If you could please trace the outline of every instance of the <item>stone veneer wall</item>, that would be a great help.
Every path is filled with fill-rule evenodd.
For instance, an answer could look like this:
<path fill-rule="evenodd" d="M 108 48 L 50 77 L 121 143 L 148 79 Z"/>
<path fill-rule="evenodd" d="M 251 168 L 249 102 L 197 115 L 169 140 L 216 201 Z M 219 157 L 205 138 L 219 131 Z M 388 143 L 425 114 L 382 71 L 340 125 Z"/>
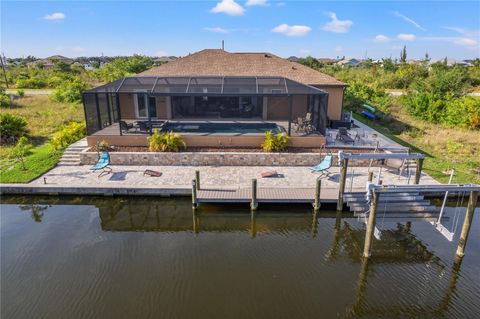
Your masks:
<path fill-rule="evenodd" d="M 158 152 L 110 152 L 111 165 L 147 165 L 168 166 L 172 165 L 193 166 L 312 166 L 319 163 L 320 157 L 319 153 L 280 153 L 240 152 L 164 152 L 166 153 Z M 92 165 L 98 160 L 98 156 L 97 152 L 89 152 L 88 150 L 80 153 L 80 164 L 85 165 Z M 370 160 L 354 161 L 350 160 L 349 166 L 369 166 Z M 334 166 L 338 165 L 337 156 L 334 154 Z"/>

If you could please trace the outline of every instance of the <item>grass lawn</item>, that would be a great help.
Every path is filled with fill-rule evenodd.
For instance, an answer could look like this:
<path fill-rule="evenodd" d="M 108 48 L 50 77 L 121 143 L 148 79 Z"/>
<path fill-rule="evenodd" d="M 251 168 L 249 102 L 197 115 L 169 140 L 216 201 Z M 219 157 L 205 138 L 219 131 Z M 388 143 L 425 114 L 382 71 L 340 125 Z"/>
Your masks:
<path fill-rule="evenodd" d="M 58 130 L 63 124 L 67 124 L 71 121 L 84 121 L 83 108 L 81 104 L 75 104 L 63 103 L 51 101 L 47 95 L 29 95 L 22 98 L 16 98 L 13 108 L 4 108 L 0 109 L 0 113 L 9 113 L 24 117 L 27 121 L 30 132 L 29 141 L 34 147 L 25 159 L 27 170 L 23 171 L 20 166 L 15 160 L 10 157 L 12 146 L 8 146 L 4 145 L 0 146 L 0 182 L 4 183 L 11 182 L 28 182 L 52 168 L 62 155 L 58 153 L 53 152 L 47 143 L 51 134 Z"/>
<path fill-rule="evenodd" d="M 443 183 L 448 183 L 449 176 L 445 173 L 452 168 L 455 168 L 456 172 L 452 183 L 480 183 L 480 174 L 474 170 L 480 169 L 480 131 L 467 130 L 456 128 L 446 128 L 440 125 L 427 123 L 409 116 L 400 106 L 391 108 L 392 121 L 373 121 L 366 119 L 360 115 L 354 114 L 355 119 L 365 123 L 396 142 L 411 149 L 411 151 L 420 152 L 426 154 L 423 170 L 437 180 Z"/>

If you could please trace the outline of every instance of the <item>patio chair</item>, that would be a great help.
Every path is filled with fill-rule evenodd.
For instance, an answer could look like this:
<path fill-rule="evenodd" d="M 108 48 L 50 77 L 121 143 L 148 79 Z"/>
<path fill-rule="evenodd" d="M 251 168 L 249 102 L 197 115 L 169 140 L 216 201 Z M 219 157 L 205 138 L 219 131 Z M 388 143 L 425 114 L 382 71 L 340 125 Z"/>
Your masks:
<path fill-rule="evenodd" d="M 346 144 L 352 143 L 351 144 L 353 145 L 355 141 L 355 140 L 351 138 L 346 128 L 344 127 L 340 127 L 337 134 L 336 139 L 341 141 Z"/>
<path fill-rule="evenodd" d="M 134 128 L 133 124 L 132 123 L 128 123 L 124 121 L 119 121 L 120 129 L 121 127 L 122 132 L 128 132 L 129 130 Z"/>
<path fill-rule="evenodd" d="M 93 171 L 91 172 L 96 172 L 100 170 L 101 170 L 101 172 L 98 176 L 99 178 L 105 174 L 106 175 L 112 172 L 112 169 L 109 167 L 110 163 L 110 156 L 108 152 L 104 151 L 99 156 L 99 158 L 96 164 L 89 169 Z"/>
<path fill-rule="evenodd" d="M 304 120 L 304 127 L 305 133 L 310 133 L 314 131 L 313 127 L 312 118 L 312 113 L 308 112 L 305 117 Z"/>
<path fill-rule="evenodd" d="M 142 121 L 138 121 L 137 123 L 137 127 L 140 132 L 142 132 L 147 133 L 149 130 L 148 124 L 146 122 Z"/>
<path fill-rule="evenodd" d="M 320 163 L 315 166 L 308 168 L 313 172 L 320 172 L 321 174 L 320 176 L 326 175 L 324 176 L 326 177 L 331 173 L 327 170 L 331 168 L 333 161 L 333 155 L 329 154 L 327 155 L 326 155 Z"/>

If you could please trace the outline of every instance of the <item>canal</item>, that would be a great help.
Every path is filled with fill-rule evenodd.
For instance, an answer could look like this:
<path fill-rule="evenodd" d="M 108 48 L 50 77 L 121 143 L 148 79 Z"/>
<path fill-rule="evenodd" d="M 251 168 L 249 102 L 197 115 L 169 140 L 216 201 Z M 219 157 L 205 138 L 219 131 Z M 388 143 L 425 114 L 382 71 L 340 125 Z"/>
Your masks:
<path fill-rule="evenodd" d="M 465 257 L 461 261 L 454 259 L 465 208 L 447 207 L 445 227 L 453 230 L 458 223 L 453 242 L 446 240 L 427 220 L 390 218 L 378 211 L 377 226 L 381 233 L 380 240 L 374 240 L 371 259 L 361 259 L 366 225 L 349 213 L 337 214 L 324 208 L 316 215 L 309 206 L 278 206 L 264 207 L 253 216 L 244 206 L 203 206 L 193 215 L 189 199 L 169 199 L 106 197 L 2 197 L 0 218 L 1 272 L 1 318 L 379 318 L 480 318 L 480 209 L 476 210 Z"/>

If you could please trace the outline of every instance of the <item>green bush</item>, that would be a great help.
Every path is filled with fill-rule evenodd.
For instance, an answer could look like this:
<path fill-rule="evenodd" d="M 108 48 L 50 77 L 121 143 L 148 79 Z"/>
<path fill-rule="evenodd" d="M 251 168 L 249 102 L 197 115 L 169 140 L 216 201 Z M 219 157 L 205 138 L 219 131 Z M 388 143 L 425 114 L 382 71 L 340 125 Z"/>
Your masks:
<path fill-rule="evenodd" d="M 150 151 L 155 152 L 178 152 L 181 146 L 186 149 L 186 144 L 183 140 L 180 134 L 171 132 L 162 133 L 155 129 L 153 135 L 148 138 L 147 144 Z"/>
<path fill-rule="evenodd" d="M 25 91 L 22 89 L 18 89 L 17 91 L 17 95 L 20 97 L 24 97 L 25 95 Z"/>
<path fill-rule="evenodd" d="M 31 89 L 40 88 L 44 88 L 47 86 L 47 82 L 44 79 L 35 77 L 33 77 L 29 78 L 21 77 L 17 79 L 15 83 L 18 88 L 33 88 Z"/>
<path fill-rule="evenodd" d="M 5 107 L 9 107 L 11 104 L 11 100 L 9 96 L 3 92 L 0 92 L 0 107 L 5 108 Z"/>
<path fill-rule="evenodd" d="M 473 129 L 480 129 L 480 98 L 466 96 L 448 102 L 442 119 L 445 124 L 450 127 L 459 126 L 464 128 Z"/>
<path fill-rule="evenodd" d="M 106 140 L 102 140 L 102 141 L 98 143 L 97 150 L 101 152 L 105 151 L 109 151 L 110 150 L 110 146 L 108 142 Z"/>
<path fill-rule="evenodd" d="M 52 138 L 50 143 L 55 150 L 60 150 L 65 148 L 69 145 L 84 137 L 86 134 L 86 127 L 85 123 L 71 122 L 70 124 L 63 126 L 60 130 L 53 134 Z"/>
<path fill-rule="evenodd" d="M 286 133 L 282 133 L 275 135 L 270 131 L 266 131 L 265 134 L 265 139 L 262 143 L 261 146 L 264 152 L 280 152 L 286 150 L 289 138 L 287 134 Z"/>
<path fill-rule="evenodd" d="M 60 84 L 50 97 L 52 100 L 60 102 L 66 102 L 73 103 L 80 102 L 82 98 L 82 92 L 87 89 L 86 83 L 79 78 L 74 78 L 76 79 L 68 80 Z"/>
<path fill-rule="evenodd" d="M 23 117 L 17 116 L 7 113 L 0 113 L 0 135 L 2 144 L 7 143 L 11 144 L 16 142 L 19 138 L 28 134 L 27 121 Z"/>
<path fill-rule="evenodd" d="M 27 143 L 29 142 L 25 136 L 21 136 L 23 137 L 20 137 L 14 148 L 12 149 L 11 156 L 15 158 L 17 161 L 21 163 L 22 170 L 26 170 L 25 161 L 25 157 L 31 149 L 33 145 Z"/>

